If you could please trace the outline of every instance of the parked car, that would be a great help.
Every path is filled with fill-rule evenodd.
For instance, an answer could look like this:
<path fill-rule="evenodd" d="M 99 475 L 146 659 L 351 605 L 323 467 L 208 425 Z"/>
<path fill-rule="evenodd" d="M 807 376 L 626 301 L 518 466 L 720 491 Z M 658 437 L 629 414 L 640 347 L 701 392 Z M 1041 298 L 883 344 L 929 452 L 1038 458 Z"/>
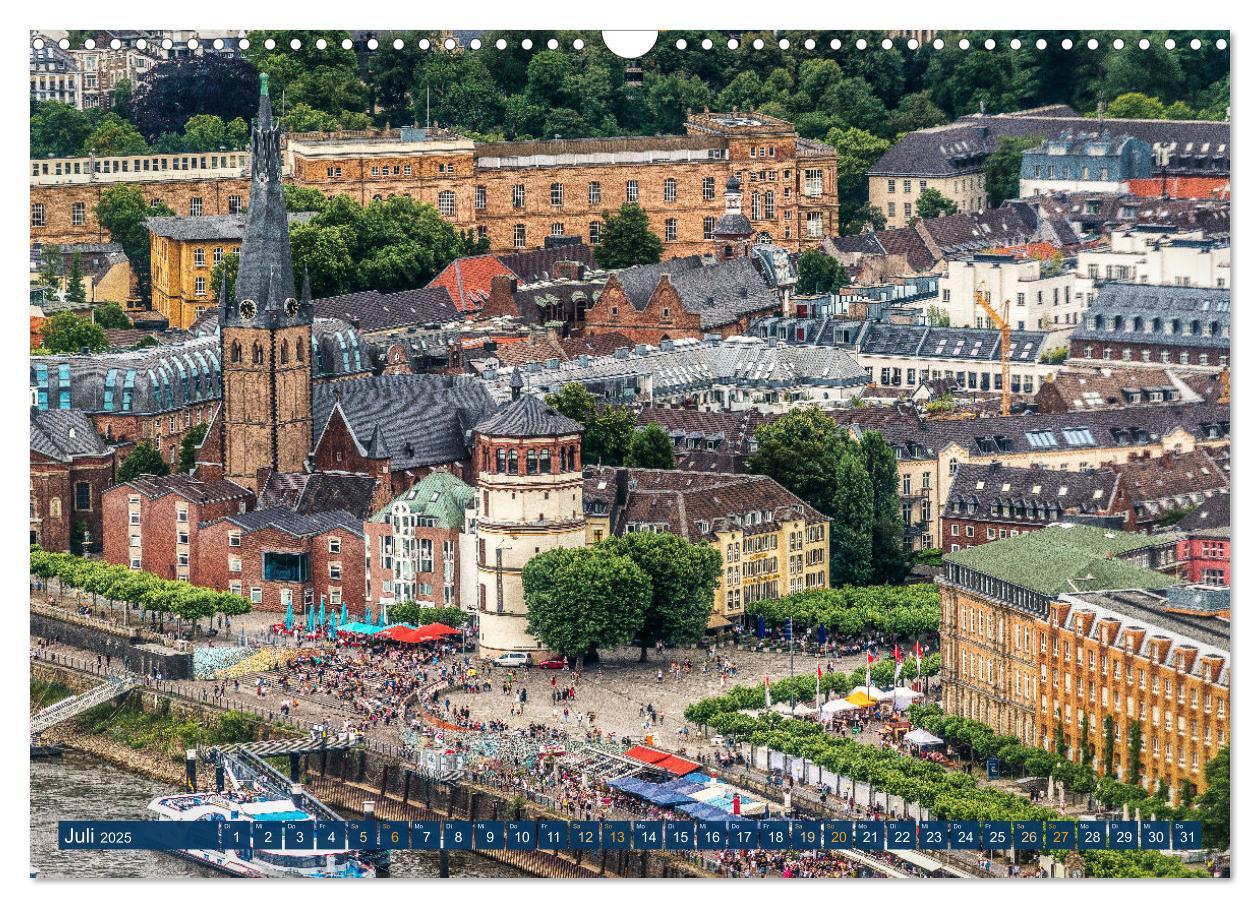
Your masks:
<path fill-rule="evenodd" d="M 553 658 L 539 663 L 539 667 L 546 669 L 556 669 L 558 670 L 567 668 L 568 666 L 567 660 L 563 659 L 557 659 Z"/>
<path fill-rule="evenodd" d="M 526 665 L 529 661 L 529 657 L 526 653 L 520 652 L 506 652 L 493 659 L 493 664 L 502 667 L 520 667 Z"/>

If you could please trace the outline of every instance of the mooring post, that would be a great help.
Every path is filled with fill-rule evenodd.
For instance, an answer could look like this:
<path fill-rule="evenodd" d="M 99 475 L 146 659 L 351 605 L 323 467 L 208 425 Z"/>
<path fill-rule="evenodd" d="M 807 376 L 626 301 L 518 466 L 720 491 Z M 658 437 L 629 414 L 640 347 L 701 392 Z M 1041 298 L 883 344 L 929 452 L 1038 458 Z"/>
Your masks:
<path fill-rule="evenodd" d="M 197 770 L 196 766 L 197 758 L 197 751 L 189 748 L 186 752 L 185 772 L 186 776 L 186 785 L 189 792 L 195 792 L 197 789 Z"/>

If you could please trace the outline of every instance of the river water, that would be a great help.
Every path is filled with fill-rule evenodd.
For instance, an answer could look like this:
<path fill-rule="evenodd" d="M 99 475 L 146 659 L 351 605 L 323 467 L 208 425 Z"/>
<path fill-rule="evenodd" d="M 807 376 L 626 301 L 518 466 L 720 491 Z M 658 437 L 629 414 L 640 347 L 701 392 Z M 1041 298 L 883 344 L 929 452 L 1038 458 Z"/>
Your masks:
<path fill-rule="evenodd" d="M 146 806 L 152 798 L 173 792 L 173 786 L 119 768 L 88 755 L 67 751 L 62 758 L 30 762 L 31 867 L 43 878 L 195 878 L 218 877 L 216 873 L 165 853 L 140 851 L 61 851 L 56 847 L 57 820 L 92 818 L 106 820 L 153 819 Z M 516 869 L 473 853 L 451 852 L 449 864 L 451 877 L 518 877 L 524 875 Z M 393 857 L 391 871 L 395 878 L 434 878 L 438 876 L 438 855 L 424 852 L 398 852 Z"/>

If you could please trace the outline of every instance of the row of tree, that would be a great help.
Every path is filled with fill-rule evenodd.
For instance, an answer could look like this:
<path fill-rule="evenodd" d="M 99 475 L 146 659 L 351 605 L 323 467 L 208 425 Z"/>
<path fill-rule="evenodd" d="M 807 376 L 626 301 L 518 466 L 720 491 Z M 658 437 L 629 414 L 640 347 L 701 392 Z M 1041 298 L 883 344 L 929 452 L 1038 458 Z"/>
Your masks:
<path fill-rule="evenodd" d="M 438 623 L 444 624 L 450 627 L 459 628 L 471 621 L 472 616 L 457 606 L 437 606 L 408 601 L 386 607 L 390 623 L 402 623 L 417 626 Z"/>
<path fill-rule="evenodd" d="M 821 624 L 831 634 L 853 639 L 879 634 L 906 640 L 937 632 L 940 620 L 940 596 L 936 585 L 928 583 L 903 586 L 849 586 L 827 589 L 814 589 L 754 603 L 745 610 L 749 616 L 763 618 L 768 624 L 781 625 L 791 618 L 795 635 L 805 636 Z"/>
<path fill-rule="evenodd" d="M 646 661 L 648 648 L 660 640 L 671 645 L 697 642 L 703 638 L 721 567 L 720 553 L 707 545 L 693 544 L 675 534 L 633 533 L 608 539 L 592 547 L 554 549 L 535 556 L 526 564 L 523 574 L 525 600 L 528 607 L 528 632 L 575 664 L 598 656 L 598 649 L 640 642 L 640 661 Z"/>
<path fill-rule="evenodd" d="M 585 465 L 622 466 L 659 469 L 674 469 L 675 463 L 672 442 L 662 427 L 655 423 L 637 428 L 634 412 L 630 408 L 597 404 L 590 392 L 579 383 L 568 383 L 561 390 L 545 397 L 547 404 L 561 414 L 583 424 L 582 460 Z"/>
<path fill-rule="evenodd" d="M 138 606 L 145 612 L 155 613 L 163 618 L 171 616 L 187 621 L 195 628 L 198 620 L 218 615 L 235 616 L 251 612 L 251 603 L 241 595 L 195 586 L 185 581 L 164 579 L 146 571 L 134 571 L 122 566 L 62 553 L 45 551 L 39 545 L 30 548 L 30 573 L 46 581 L 55 578 L 62 586 L 91 593 L 95 605 L 100 596 L 112 606 L 117 602 Z"/>
<path fill-rule="evenodd" d="M 834 420 L 816 407 L 796 409 L 783 418 L 756 429 L 757 451 L 749 460 L 748 471 L 769 476 L 831 519 L 831 584 L 838 586 L 900 583 L 908 574 L 913 560 L 904 539 L 905 528 L 898 491 L 900 482 L 895 454 L 879 432 L 864 432 L 857 442 L 837 426 Z"/>

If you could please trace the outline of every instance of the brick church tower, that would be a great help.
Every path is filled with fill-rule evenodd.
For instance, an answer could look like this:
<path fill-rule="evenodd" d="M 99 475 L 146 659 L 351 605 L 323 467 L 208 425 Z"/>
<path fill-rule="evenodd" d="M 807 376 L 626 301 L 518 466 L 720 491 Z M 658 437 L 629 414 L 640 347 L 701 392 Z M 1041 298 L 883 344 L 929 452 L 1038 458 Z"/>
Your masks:
<path fill-rule="evenodd" d="M 257 492 L 260 468 L 288 472 L 303 471 L 312 443 L 311 365 L 313 310 L 308 280 L 304 284 L 301 300 L 296 297 L 286 209 L 281 180 L 280 128 L 273 121 L 266 74 L 262 76 L 259 112 L 252 134 L 252 179 L 247 225 L 241 249 L 234 295 L 220 294 L 220 329 L 223 388 L 223 446 L 225 478 Z"/>

